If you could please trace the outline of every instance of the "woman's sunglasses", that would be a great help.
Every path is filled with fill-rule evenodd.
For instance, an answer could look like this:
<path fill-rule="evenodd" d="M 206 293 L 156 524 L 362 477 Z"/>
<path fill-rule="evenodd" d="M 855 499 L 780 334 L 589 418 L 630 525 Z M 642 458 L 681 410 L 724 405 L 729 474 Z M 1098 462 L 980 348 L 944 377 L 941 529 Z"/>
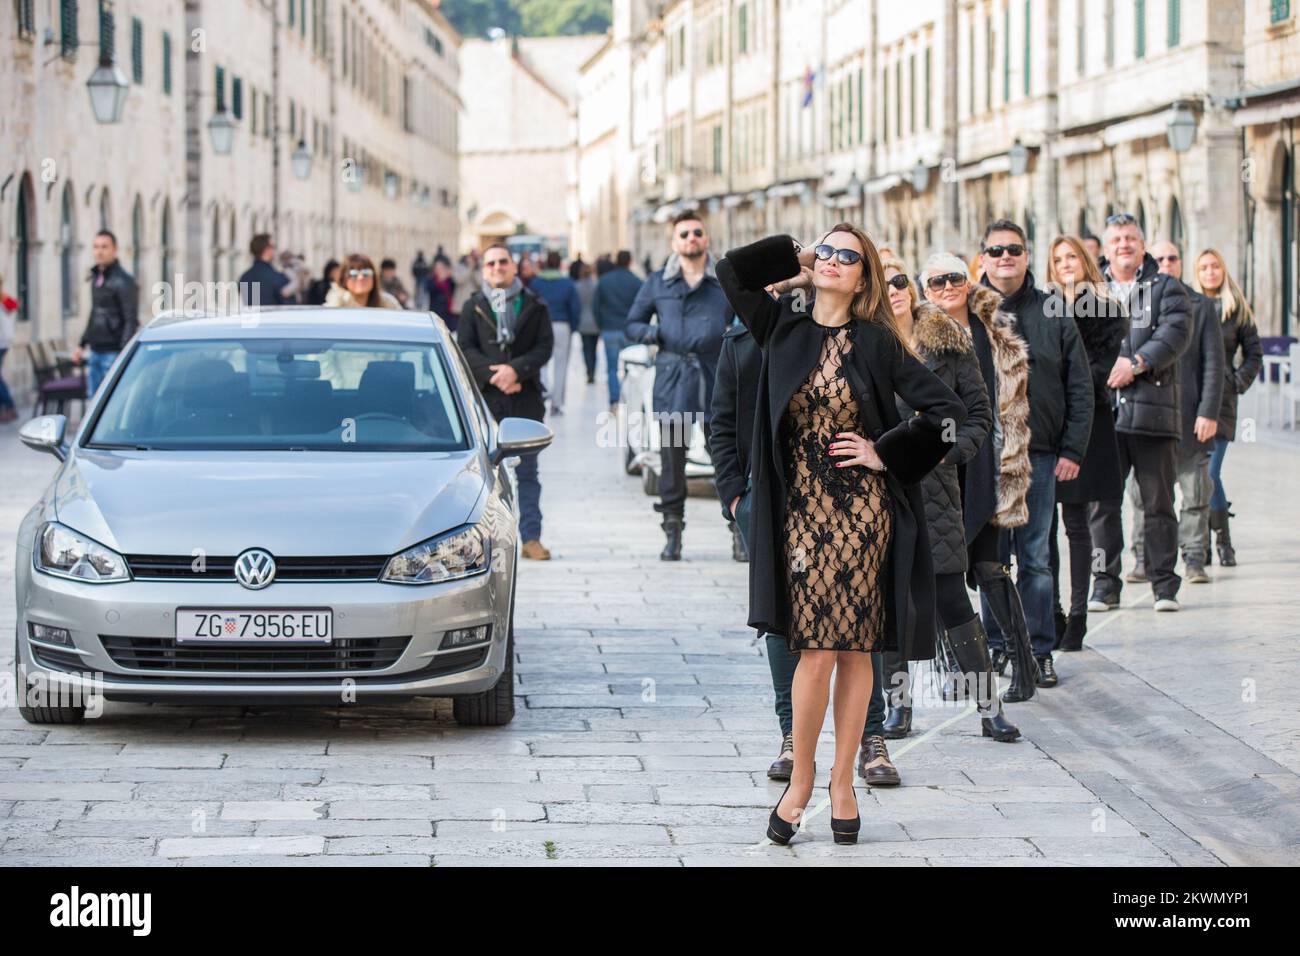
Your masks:
<path fill-rule="evenodd" d="M 818 260 L 829 260 L 834 256 L 841 265 L 854 265 L 863 259 L 861 253 L 848 249 L 837 249 L 829 245 L 823 244 L 815 247 L 814 254 Z"/>
<path fill-rule="evenodd" d="M 909 282 L 906 276 L 902 274 L 898 274 L 886 280 L 888 285 L 892 286 L 895 290 L 903 291 L 908 288 Z"/>
<path fill-rule="evenodd" d="M 347 278 L 352 279 L 373 278 L 374 274 L 373 269 L 351 269 L 347 271 Z"/>
<path fill-rule="evenodd" d="M 951 273 L 947 274 L 930 276 L 927 281 L 927 285 L 929 289 L 936 292 L 950 285 L 954 288 L 961 288 L 967 283 L 968 277 L 961 273 Z"/>

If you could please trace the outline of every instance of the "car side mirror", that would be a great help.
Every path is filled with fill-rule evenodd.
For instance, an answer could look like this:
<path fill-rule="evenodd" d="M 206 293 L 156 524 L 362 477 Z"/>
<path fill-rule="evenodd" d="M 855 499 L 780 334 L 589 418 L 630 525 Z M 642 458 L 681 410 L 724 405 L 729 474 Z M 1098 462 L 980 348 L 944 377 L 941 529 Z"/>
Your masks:
<path fill-rule="evenodd" d="M 62 415 L 49 415 L 35 418 L 23 425 L 19 433 L 19 437 L 23 444 L 32 449 L 52 454 L 61 461 L 66 460 L 67 452 L 64 443 L 68 419 Z"/>
<path fill-rule="evenodd" d="M 505 458 L 539 451 L 549 446 L 554 437 L 551 429 L 543 423 L 531 419 L 511 417 L 500 420 L 497 430 L 496 444 L 491 453 L 491 461 L 494 466 L 500 464 Z"/>

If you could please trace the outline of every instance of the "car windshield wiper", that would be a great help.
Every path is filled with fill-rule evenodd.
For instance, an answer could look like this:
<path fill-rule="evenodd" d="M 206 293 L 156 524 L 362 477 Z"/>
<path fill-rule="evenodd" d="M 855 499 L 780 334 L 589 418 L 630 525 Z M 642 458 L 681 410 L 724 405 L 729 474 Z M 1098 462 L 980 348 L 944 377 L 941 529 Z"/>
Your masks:
<path fill-rule="evenodd" d="M 125 443 L 88 443 L 85 447 L 98 450 L 127 450 L 150 451 L 156 450 L 154 447 L 146 445 Z"/>

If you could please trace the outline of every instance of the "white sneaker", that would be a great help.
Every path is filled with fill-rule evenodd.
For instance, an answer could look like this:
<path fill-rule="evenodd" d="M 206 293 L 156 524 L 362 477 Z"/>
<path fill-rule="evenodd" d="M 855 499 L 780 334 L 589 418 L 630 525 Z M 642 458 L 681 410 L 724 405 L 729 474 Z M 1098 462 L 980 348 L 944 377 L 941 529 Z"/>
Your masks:
<path fill-rule="evenodd" d="M 1174 598 L 1170 597 L 1168 598 L 1160 598 L 1155 601 L 1154 608 L 1157 612 L 1176 612 L 1181 610 L 1181 604 Z"/>

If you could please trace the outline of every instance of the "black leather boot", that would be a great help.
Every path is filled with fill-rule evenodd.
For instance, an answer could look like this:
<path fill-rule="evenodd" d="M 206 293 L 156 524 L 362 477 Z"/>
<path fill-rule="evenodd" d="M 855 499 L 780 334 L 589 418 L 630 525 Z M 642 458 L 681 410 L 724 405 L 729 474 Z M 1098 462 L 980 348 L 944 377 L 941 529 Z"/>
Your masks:
<path fill-rule="evenodd" d="M 887 651 L 882 654 L 881 666 L 883 687 L 889 709 L 883 725 L 882 735 L 887 739 L 900 739 L 910 735 L 912 716 L 910 677 L 907 663 L 897 652 Z"/>
<path fill-rule="evenodd" d="M 1069 615 L 1065 634 L 1061 642 L 1059 649 L 1064 652 L 1081 651 L 1087 628 L 1087 611 L 1076 614 L 1073 613 Z"/>
<path fill-rule="evenodd" d="M 988 601 L 991 610 L 1008 643 L 1008 653 L 1012 663 L 1011 685 L 1001 699 L 1008 703 L 1027 701 L 1035 695 L 1038 670 L 1019 594 L 1010 575 L 1010 569 L 998 562 L 979 562 L 974 569 L 981 591 Z"/>
<path fill-rule="evenodd" d="M 973 696 L 977 702 L 981 717 L 982 735 L 1003 742 L 1013 741 L 1020 736 L 1020 731 L 1003 716 L 1001 704 L 996 693 L 996 683 L 985 632 L 980 618 L 976 616 L 970 621 L 948 631 L 947 636 L 960 670 L 960 675 L 968 696 Z"/>
<path fill-rule="evenodd" d="M 733 521 L 731 524 L 733 551 L 733 559 L 738 562 L 749 562 L 749 556 L 737 522 Z"/>
<path fill-rule="evenodd" d="M 957 701 L 967 699 L 965 683 L 961 678 L 961 669 L 948 639 L 947 632 L 940 628 L 936 642 L 935 668 L 944 675 L 941 690 L 941 698 L 946 701 Z"/>
<path fill-rule="evenodd" d="M 1231 514 L 1228 509 L 1210 509 L 1210 528 L 1216 539 L 1216 543 L 1220 565 L 1226 567 L 1236 566 L 1235 550 L 1231 542 L 1229 520 Z"/>
<path fill-rule="evenodd" d="M 666 536 L 666 544 L 659 558 L 664 561 L 681 561 L 682 547 L 682 534 L 684 526 L 684 517 L 677 515 L 666 515 L 661 524 Z"/>

